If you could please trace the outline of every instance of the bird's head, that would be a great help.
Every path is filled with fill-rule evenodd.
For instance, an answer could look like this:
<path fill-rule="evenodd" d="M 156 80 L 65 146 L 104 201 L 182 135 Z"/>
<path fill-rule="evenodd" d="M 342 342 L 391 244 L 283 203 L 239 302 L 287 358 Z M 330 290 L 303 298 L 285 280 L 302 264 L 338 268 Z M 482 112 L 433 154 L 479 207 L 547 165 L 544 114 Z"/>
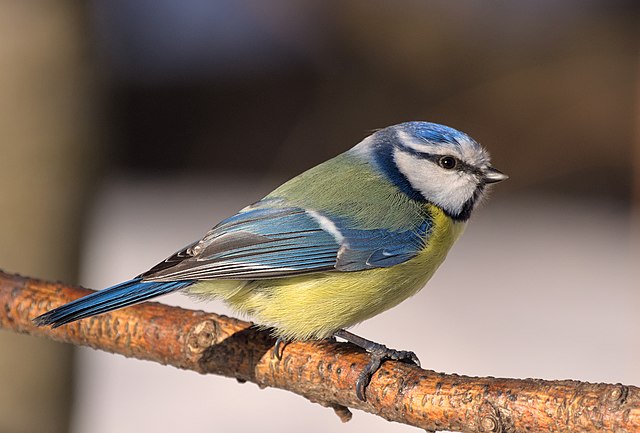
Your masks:
<path fill-rule="evenodd" d="M 416 121 L 399 124 L 379 130 L 364 140 L 354 148 L 355 152 L 364 154 L 373 161 L 382 172 L 407 195 L 416 200 L 429 202 L 443 209 L 448 215 L 457 220 L 464 220 L 468 219 L 474 207 L 480 200 L 487 185 L 505 180 L 507 176 L 491 166 L 488 152 L 469 136 L 464 133 L 449 127 L 433 123 Z"/>

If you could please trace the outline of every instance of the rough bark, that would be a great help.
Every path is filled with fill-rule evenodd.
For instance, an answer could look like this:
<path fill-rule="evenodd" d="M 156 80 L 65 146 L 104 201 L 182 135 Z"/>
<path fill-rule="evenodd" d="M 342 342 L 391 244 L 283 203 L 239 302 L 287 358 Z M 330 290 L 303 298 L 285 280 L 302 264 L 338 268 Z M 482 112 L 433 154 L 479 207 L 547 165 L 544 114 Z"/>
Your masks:
<path fill-rule="evenodd" d="M 434 372 L 399 362 L 386 362 L 374 376 L 368 388 L 366 403 L 357 399 L 354 385 L 358 374 L 368 361 L 367 355 L 351 344 L 328 342 L 294 342 L 285 346 L 281 361 L 273 355 L 274 340 L 265 332 L 253 328 L 250 323 L 214 314 L 167 306 L 157 303 L 146 303 L 87 319 L 56 329 L 34 327 L 30 319 L 50 309 L 89 293 L 86 289 L 0 273 L 0 328 L 98 349 L 208 374 L 213 373 L 256 383 L 259 387 L 275 387 L 288 390 L 332 409 L 344 420 L 350 419 L 349 407 L 372 413 L 391 421 L 406 423 L 429 431 L 446 430 L 465 432 L 640 432 L 640 388 L 618 384 L 594 384 L 575 381 L 549 381 L 534 379 L 475 378 Z"/>

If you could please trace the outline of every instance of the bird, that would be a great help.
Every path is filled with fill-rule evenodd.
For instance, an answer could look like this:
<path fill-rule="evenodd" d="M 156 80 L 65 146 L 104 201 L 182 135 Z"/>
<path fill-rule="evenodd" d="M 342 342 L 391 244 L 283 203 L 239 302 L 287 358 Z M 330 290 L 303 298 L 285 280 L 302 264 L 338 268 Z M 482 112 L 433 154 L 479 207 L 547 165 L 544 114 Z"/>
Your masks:
<path fill-rule="evenodd" d="M 488 152 L 469 135 L 448 126 L 422 121 L 409 121 L 377 130 L 350 149 L 308 170 L 284 183 L 262 199 L 217 224 L 200 239 L 188 245 L 137 277 L 65 304 L 33 319 L 36 325 L 57 327 L 82 319 L 131 305 L 172 292 L 180 291 L 201 298 L 223 300 L 234 310 L 250 317 L 261 327 L 270 329 L 276 339 L 275 354 L 289 341 L 340 338 L 363 348 L 371 359 L 356 381 L 356 397 L 366 401 L 366 388 L 383 361 L 392 359 L 421 365 L 413 352 L 393 349 L 351 333 L 347 329 L 396 305 L 417 293 L 428 281 L 445 258 L 490 185 L 509 177 L 493 167 Z"/>

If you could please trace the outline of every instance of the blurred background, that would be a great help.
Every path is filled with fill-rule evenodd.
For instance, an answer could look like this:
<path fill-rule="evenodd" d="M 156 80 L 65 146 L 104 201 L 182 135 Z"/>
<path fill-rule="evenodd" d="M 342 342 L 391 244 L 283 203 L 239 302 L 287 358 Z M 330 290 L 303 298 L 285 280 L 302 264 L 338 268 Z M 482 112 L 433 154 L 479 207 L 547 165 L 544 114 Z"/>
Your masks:
<path fill-rule="evenodd" d="M 349 0 L 191 1 L 94 0 L 86 2 L 36 0 L 28 2 L 0 1 L 0 204 L 0 269 L 99 289 L 134 276 L 203 234 L 209 228 L 290 177 L 354 145 L 373 129 L 408 120 L 431 120 L 467 131 L 492 152 L 494 165 L 512 176 L 498 186 L 427 288 L 410 301 L 357 327 L 354 331 L 395 348 L 415 350 L 426 368 L 457 374 L 619 382 L 640 386 L 640 303 L 639 276 L 640 132 L 639 2 L 630 0 L 500 1 Z M 99 432 L 328 431 L 413 431 L 410 427 L 389 423 L 359 412 L 344 426 L 331 411 L 288 393 L 130 359 L 0 331 L 0 432 Z M 177 294 L 162 302 L 227 313 L 220 303 L 198 304 Z"/>

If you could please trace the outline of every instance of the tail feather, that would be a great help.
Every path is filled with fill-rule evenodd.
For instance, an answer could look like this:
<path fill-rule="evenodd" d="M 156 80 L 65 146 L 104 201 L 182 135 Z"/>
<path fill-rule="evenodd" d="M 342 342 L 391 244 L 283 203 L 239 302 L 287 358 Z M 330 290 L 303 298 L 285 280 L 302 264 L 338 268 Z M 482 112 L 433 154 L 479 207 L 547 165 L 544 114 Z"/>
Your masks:
<path fill-rule="evenodd" d="M 103 313 L 128 306 L 184 288 L 194 283 L 193 281 L 160 282 L 145 282 L 139 278 L 131 280 L 91 294 L 54 309 L 34 319 L 33 322 L 38 326 L 44 326 L 49 325 L 55 328 L 74 321 Z"/>

